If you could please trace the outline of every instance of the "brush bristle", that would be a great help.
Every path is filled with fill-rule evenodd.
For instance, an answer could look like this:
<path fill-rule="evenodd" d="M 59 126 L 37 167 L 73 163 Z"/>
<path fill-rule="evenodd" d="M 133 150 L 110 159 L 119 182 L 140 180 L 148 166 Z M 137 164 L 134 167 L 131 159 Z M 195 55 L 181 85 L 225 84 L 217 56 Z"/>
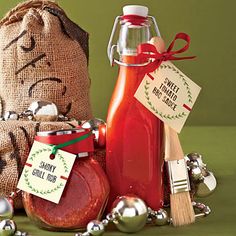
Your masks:
<path fill-rule="evenodd" d="M 174 226 L 178 226 L 187 225 L 195 222 L 195 215 L 190 197 L 190 196 L 189 192 L 179 192 L 181 193 L 171 194 L 170 197 L 171 212 L 172 222 Z"/>

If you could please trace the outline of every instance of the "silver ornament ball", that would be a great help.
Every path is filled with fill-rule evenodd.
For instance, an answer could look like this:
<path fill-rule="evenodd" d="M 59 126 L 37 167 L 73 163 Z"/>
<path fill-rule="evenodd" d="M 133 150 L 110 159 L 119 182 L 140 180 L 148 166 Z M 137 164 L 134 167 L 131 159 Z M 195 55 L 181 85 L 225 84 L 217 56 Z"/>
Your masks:
<path fill-rule="evenodd" d="M 91 130 L 95 137 L 94 139 L 95 143 L 95 148 L 99 147 L 100 148 L 104 148 L 106 143 L 106 123 L 102 119 L 96 118 L 94 118 L 87 121 L 82 121 L 82 128 L 89 129 Z"/>
<path fill-rule="evenodd" d="M 6 220 L 1 221 L 0 224 L 0 235 L 3 236 L 13 236 L 16 230 L 16 225 L 14 221 L 6 219 Z"/>
<path fill-rule="evenodd" d="M 159 209 L 159 210 L 155 212 L 155 219 L 154 221 L 155 225 L 160 226 L 167 225 L 169 222 L 168 213 L 163 209 Z"/>
<path fill-rule="evenodd" d="M 57 106 L 52 102 L 46 101 L 35 101 L 31 103 L 28 109 L 30 112 L 31 110 L 34 120 L 39 121 L 54 121 L 58 120 L 58 116 L 59 114 Z"/>
<path fill-rule="evenodd" d="M 14 210 L 12 205 L 7 198 L 2 197 L 1 199 L 0 197 L 0 221 L 6 219 L 11 219 L 13 218 Z"/>
<path fill-rule="evenodd" d="M 82 126 L 83 128 L 90 129 L 94 131 L 98 131 L 100 125 L 106 124 L 105 121 L 101 120 L 103 119 L 98 118 L 95 118 L 91 119 L 83 123 Z"/>
<path fill-rule="evenodd" d="M 204 176 L 202 180 L 196 187 L 196 191 L 195 195 L 198 197 L 206 197 L 212 194 L 216 188 L 217 184 L 216 178 L 215 177 L 213 173 L 209 171 L 207 176 Z"/>
<path fill-rule="evenodd" d="M 87 226 L 87 232 L 94 236 L 101 236 L 104 232 L 104 227 L 103 223 L 97 220 L 92 220 L 94 221 L 90 221 Z"/>
<path fill-rule="evenodd" d="M 120 197 L 114 202 L 112 212 L 116 217 L 114 221 L 113 221 L 116 226 L 119 230 L 123 232 L 132 233 L 136 232 L 140 230 L 145 226 L 147 219 L 148 214 L 148 210 L 146 205 L 143 200 L 137 197 L 131 196 L 123 196 L 121 197 Z"/>
<path fill-rule="evenodd" d="M 99 126 L 102 125 L 106 124 L 105 121 L 101 120 L 103 119 L 96 118 L 92 118 L 94 119 L 91 119 L 87 121 L 82 124 L 82 127 L 86 129 L 90 129 L 95 135 L 95 139 L 98 140 L 99 136 Z"/>

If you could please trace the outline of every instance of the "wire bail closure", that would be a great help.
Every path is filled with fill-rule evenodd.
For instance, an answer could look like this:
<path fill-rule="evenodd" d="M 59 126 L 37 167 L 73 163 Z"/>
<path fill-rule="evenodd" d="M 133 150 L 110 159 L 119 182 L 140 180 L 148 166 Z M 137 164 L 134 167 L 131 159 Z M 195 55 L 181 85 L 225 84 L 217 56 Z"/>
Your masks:
<path fill-rule="evenodd" d="M 108 44 L 107 50 L 107 54 L 110 62 L 110 65 L 113 66 L 114 64 L 115 63 L 122 66 L 128 66 L 139 67 L 148 65 L 151 62 L 149 61 L 144 63 L 138 64 L 130 64 L 122 62 L 115 58 L 114 59 L 114 54 L 116 47 L 117 49 L 117 44 L 113 44 L 113 40 L 115 33 L 117 29 L 117 26 L 120 21 L 122 18 L 122 16 L 117 16 L 114 23 L 111 34 Z M 161 37 L 160 33 L 156 20 L 153 16 L 148 16 L 147 18 L 151 20 L 153 22 L 155 31 L 157 35 L 157 36 Z"/>

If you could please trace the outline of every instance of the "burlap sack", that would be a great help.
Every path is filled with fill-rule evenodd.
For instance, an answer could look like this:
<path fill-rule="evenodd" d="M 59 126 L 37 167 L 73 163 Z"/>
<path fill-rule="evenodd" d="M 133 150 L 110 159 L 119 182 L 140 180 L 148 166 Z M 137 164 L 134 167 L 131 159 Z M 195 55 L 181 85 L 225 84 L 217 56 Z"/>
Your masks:
<path fill-rule="evenodd" d="M 6 196 L 11 192 L 16 190 L 17 183 L 24 165 L 27 158 L 34 139 L 35 134 L 39 131 L 55 130 L 62 129 L 69 129 L 78 125 L 77 121 L 67 123 L 63 122 L 45 122 L 21 121 L 1 121 L 0 124 L 0 187 L 0 196 Z M 16 202 L 16 208 L 22 207 L 20 197 Z"/>
<path fill-rule="evenodd" d="M 35 0 L 33 1 L 27 1 L 19 5 L 8 13 L 5 18 L 0 21 L 0 96 L 1 100 L 0 111 L 0 116 L 9 111 L 14 111 L 19 113 L 27 109 L 31 102 L 35 100 L 47 100 L 55 103 L 63 115 L 81 120 L 85 120 L 91 118 L 91 112 L 89 100 L 89 93 L 90 81 L 88 75 L 88 33 L 71 21 L 67 17 L 63 10 L 56 4 L 50 1 Z"/>

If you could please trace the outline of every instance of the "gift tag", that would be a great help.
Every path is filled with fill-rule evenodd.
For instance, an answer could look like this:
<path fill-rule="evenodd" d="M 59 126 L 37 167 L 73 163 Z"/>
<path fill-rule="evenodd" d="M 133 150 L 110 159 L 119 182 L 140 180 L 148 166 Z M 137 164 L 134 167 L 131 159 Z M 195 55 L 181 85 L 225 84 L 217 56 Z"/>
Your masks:
<path fill-rule="evenodd" d="M 169 61 L 162 62 L 162 63 L 158 69 L 152 73 L 146 74 L 135 94 L 135 98 L 144 105 L 144 106 L 161 120 L 167 124 L 177 132 L 180 132 L 200 92 L 201 88 L 185 75 L 175 66 Z"/>
<path fill-rule="evenodd" d="M 59 203 L 62 194 L 68 179 L 76 157 L 76 155 L 63 151 L 59 149 L 58 150 L 54 158 L 50 158 L 52 151 L 53 146 L 46 144 L 41 143 L 35 140 L 32 147 L 19 181 L 17 188 L 37 196 L 55 203 Z"/>

